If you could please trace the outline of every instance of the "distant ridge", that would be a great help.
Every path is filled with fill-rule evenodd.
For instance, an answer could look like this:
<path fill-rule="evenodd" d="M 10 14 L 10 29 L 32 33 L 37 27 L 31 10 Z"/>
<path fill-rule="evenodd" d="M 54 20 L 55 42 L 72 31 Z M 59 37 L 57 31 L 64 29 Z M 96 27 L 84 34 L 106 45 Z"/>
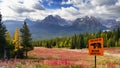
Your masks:
<path fill-rule="evenodd" d="M 48 15 L 48 16 L 43 19 L 44 20 L 39 20 L 35 21 L 28 19 L 28 18 L 24 20 L 27 22 L 27 23 L 31 31 L 32 35 L 32 37 L 35 39 L 48 39 L 56 37 L 69 36 L 76 34 L 84 33 L 89 32 L 87 33 L 96 32 L 100 31 L 111 30 L 117 27 L 120 27 L 120 21 L 112 20 L 105 20 L 96 18 L 93 16 L 87 16 L 75 19 L 76 20 L 70 21 L 66 20 L 58 15 L 52 16 L 54 15 Z M 3 21 L 7 27 L 7 28 L 13 35 L 14 29 L 16 26 L 20 28 L 21 28 L 23 21 L 19 21 L 7 20 L 8 21 Z"/>

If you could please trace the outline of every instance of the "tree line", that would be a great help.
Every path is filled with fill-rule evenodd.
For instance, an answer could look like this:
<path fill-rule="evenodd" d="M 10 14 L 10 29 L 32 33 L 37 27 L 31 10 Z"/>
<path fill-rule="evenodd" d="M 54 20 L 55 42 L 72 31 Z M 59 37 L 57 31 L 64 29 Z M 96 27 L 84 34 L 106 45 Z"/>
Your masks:
<path fill-rule="evenodd" d="M 96 33 L 92 33 L 78 34 L 79 35 L 76 34 L 70 37 L 56 38 L 48 40 L 37 41 L 33 41 L 32 44 L 33 46 L 42 47 L 53 48 L 54 47 L 61 48 L 65 48 L 78 49 L 87 48 L 88 46 L 88 41 L 89 39 L 98 38 L 103 38 L 104 40 L 104 47 L 120 47 L 120 33 L 119 35 L 120 31 L 120 28 L 115 29 L 110 31 L 100 31 Z"/>
<path fill-rule="evenodd" d="M 2 21 L 2 14 L 0 14 L 0 59 L 4 59 L 15 58 L 27 58 L 27 53 L 28 51 L 33 49 L 33 46 L 31 44 L 32 38 L 31 37 L 30 30 L 29 30 L 26 22 L 24 20 L 24 23 L 21 29 L 19 31 L 19 29 L 17 26 L 14 33 L 13 38 L 11 37 L 10 33 L 6 28 Z"/>

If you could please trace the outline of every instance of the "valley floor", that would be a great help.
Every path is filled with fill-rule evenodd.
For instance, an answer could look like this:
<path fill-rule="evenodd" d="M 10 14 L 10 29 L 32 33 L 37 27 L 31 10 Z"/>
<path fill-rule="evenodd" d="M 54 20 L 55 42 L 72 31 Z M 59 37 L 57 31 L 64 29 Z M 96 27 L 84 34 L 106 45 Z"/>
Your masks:
<path fill-rule="evenodd" d="M 94 56 L 90 56 L 88 53 L 88 49 L 74 49 L 58 48 L 49 48 L 39 47 L 35 47 L 34 50 L 28 52 L 29 57 L 30 58 L 25 60 L 23 59 L 15 59 L 7 61 L 0 61 L 0 68 L 94 68 Z M 105 48 L 104 51 L 104 56 L 97 56 L 97 68 L 120 68 L 120 47 L 116 47 L 112 48 Z"/>
<path fill-rule="evenodd" d="M 40 47 L 35 47 L 34 50 L 29 52 L 29 56 L 32 58 L 43 59 L 45 64 L 49 64 L 52 65 L 50 64 L 55 65 L 53 64 L 57 65 L 56 64 L 60 65 L 64 64 L 63 65 L 69 64 L 67 65 L 79 65 L 83 68 L 90 68 L 94 67 L 94 56 L 90 56 L 88 53 L 88 49 L 74 49 L 58 48 L 50 48 L 52 49 Z M 97 67 L 102 68 L 111 68 L 109 67 L 114 68 L 120 68 L 120 47 L 115 47 L 113 48 L 104 48 L 104 56 L 97 56 Z"/>

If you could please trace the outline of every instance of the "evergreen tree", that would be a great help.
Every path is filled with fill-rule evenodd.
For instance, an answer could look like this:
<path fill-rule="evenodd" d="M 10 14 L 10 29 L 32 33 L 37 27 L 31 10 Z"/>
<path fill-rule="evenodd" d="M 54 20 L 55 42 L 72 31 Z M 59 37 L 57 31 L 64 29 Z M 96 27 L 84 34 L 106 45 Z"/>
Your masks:
<path fill-rule="evenodd" d="M 110 38 L 107 43 L 107 46 L 110 47 L 114 47 L 115 45 L 115 40 L 112 38 Z"/>
<path fill-rule="evenodd" d="M 75 39 L 77 38 L 76 35 L 76 34 L 72 37 L 70 38 L 72 38 L 72 42 L 71 49 L 75 49 L 76 47 L 77 40 Z"/>
<path fill-rule="evenodd" d="M 114 29 L 113 35 L 114 34 L 113 38 L 114 38 L 116 42 L 116 46 L 118 46 L 118 43 L 120 36 L 119 32 L 120 34 L 120 29 L 118 27 L 115 31 Z"/>
<path fill-rule="evenodd" d="M 6 48 L 7 48 L 5 36 L 6 36 L 6 30 L 7 32 L 5 25 L 3 25 L 2 20 L 2 16 L 0 12 L 0 58 L 6 58 Z"/>
<path fill-rule="evenodd" d="M 119 37 L 118 46 L 119 48 L 120 46 L 120 39 Z"/>
<path fill-rule="evenodd" d="M 85 48 L 84 36 L 81 34 L 80 37 L 80 49 Z"/>
<path fill-rule="evenodd" d="M 76 35 L 76 34 L 70 37 L 57 38 L 49 40 L 37 41 L 35 42 L 41 42 L 41 44 L 37 43 L 36 43 L 32 45 L 41 46 L 48 47 L 48 45 L 49 43 L 49 46 L 54 47 L 62 48 L 60 47 L 64 48 L 64 47 L 73 49 L 78 48 L 76 49 L 83 48 L 87 48 L 88 46 L 88 41 L 89 39 L 98 38 L 104 38 L 104 47 L 119 47 L 120 45 L 120 33 L 119 35 L 120 31 L 120 28 L 115 29 L 110 31 L 104 31 L 106 32 L 101 31 L 96 33 L 88 33 Z"/>
<path fill-rule="evenodd" d="M 27 54 L 28 51 L 33 49 L 33 47 L 31 43 L 32 39 L 31 36 L 30 31 L 25 21 L 24 22 L 23 26 L 20 30 L 21 34 L 21 44 L 23 47 L 23 49 L 25 53 L 26 59 L 28 57 Z"/>

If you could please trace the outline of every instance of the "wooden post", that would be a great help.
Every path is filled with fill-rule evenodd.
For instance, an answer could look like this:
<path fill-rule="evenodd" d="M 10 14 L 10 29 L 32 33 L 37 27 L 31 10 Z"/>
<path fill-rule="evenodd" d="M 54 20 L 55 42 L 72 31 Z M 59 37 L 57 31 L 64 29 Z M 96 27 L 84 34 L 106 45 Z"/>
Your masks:
<path fill-rule="evenodd" d="M 96 68 L 96 55 L 95 57 L 95 68 Z"/>

